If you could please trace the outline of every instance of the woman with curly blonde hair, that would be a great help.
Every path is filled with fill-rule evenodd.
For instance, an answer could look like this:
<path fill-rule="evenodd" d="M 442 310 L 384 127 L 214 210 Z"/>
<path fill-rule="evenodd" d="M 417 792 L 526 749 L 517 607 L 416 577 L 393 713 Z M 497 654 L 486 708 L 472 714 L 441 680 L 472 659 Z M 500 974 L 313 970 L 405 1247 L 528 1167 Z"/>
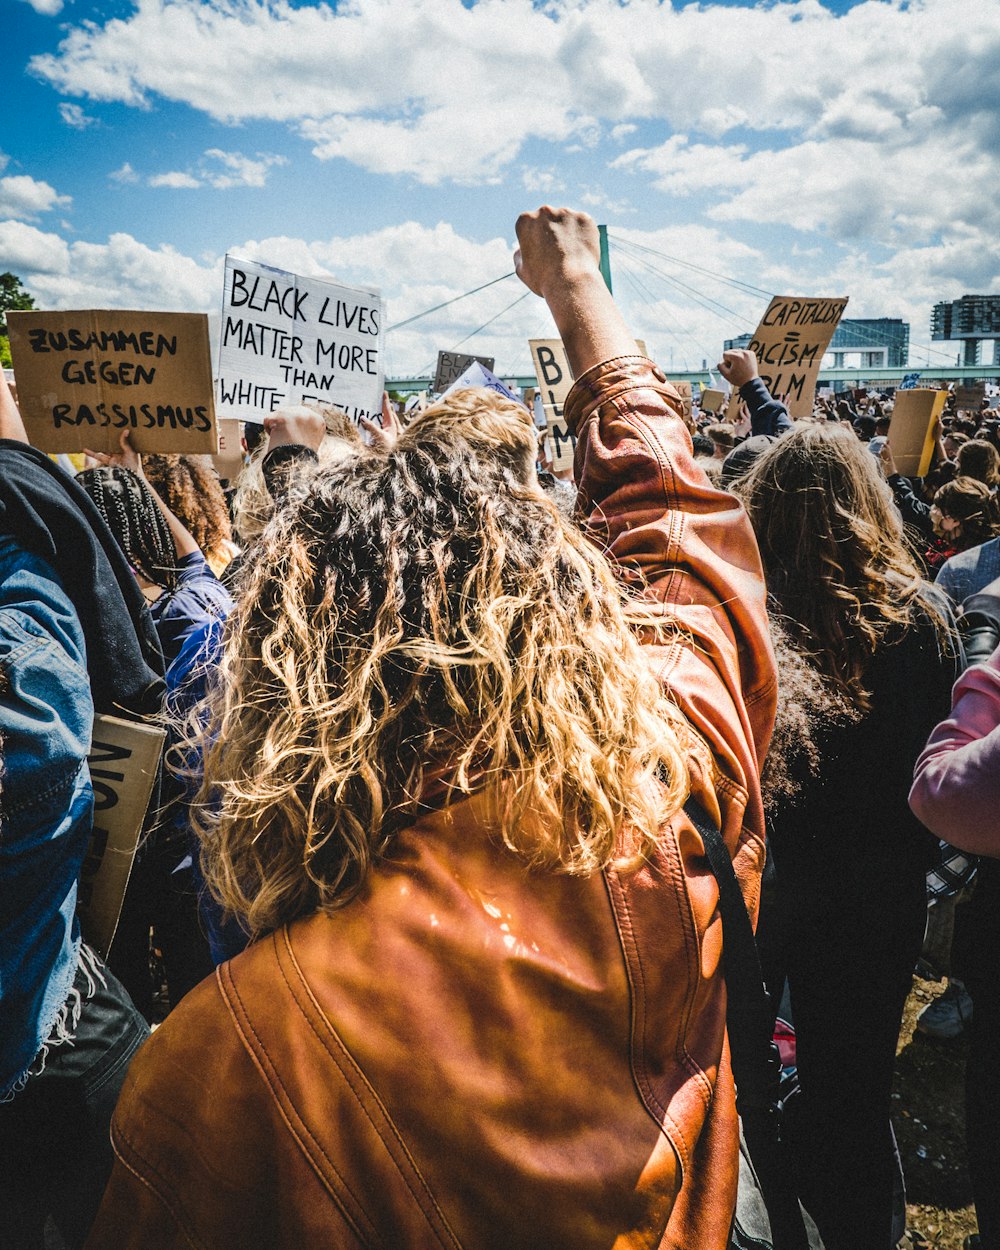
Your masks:
<path fill-rule="evenodd" d="M 814 741 L 818 754 L 801 764 L 795 785 L 770 819 L 769 842 L 776 869 L 777 894 L 773 912 L 762 909 L 760 935 L 767 964 L 785 965 L 796 1032 L 801 1106 L 795 1128 L 801 1197 L 820 1228 L 827 1250 L 889 1250 L 892 1234 L 896 1162 L 889 1114 L 894 1057 L 903 1008 L 922 943 L 926 911 L 926 869 L 933 863 L 936 843 L 911 815 L 907 801 L 914 765 L 927 734 L 948 708 L 958 652 L 946 602 L 923 581 L 890 491 L 871 454 L 850 431 L 825 425 L 798 426 L 761 455 L 739 486 L 758 537 L 772 604 L 785 632 L 855 713 L 830 722 Z M 783 987 L 772 986 L 775 1004 Z"/>
<path fill-rule="evenodd" d="M 720 825 L 751 909 L 755 906 L 762 850 L 757 762 L 767 747 L 775 690 L 758 557 L 744 512 L 695 467 L 678 397 L 655 365 L 639 356 L 600 276 L 596 226 L 585 216 L 546 208 L 518 220 L 521 278 L 550 304 L 578 379 L 565 410 L 575 434 L 580 532 L 539 489 L 532 417 L 523 407 L 484 390 L 459 392 L 417 417 L 391 449 L 374 448 L 303 472 L 249 556 L 208 715 L 210 740 L 201 810 L 204 868 L 213 892 L 258 940 L 180 1004 L 141 1055 L 116 1114 L 117 1166 L 90 1249 L 198 1245 L 245 1250 L 377 1246 L 605 1250 L 616 1243 L 726 1250 L 735 1202 L 738 1132 L 727 1048 L 717 895 L 697 829 L 681 806 L 690 792 Z"/>

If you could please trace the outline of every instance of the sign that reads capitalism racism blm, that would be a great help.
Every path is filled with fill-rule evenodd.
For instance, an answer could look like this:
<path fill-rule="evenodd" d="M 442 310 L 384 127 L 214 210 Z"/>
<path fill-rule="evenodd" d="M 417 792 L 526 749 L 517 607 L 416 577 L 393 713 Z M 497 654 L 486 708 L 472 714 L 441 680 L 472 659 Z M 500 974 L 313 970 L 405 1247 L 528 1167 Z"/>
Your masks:
<path fill-rule="evenodd" d="M 45 452 L 118 451 L 121 431 L 129 430 L 133 447 L 140 452 L 216 453 L 217 449 L 207 317 L 203 314 L 110 310 L 50 312 L 30 311 L 8 313 L 9 334 L 20 409 L 31 444 Z"/>
<path fill-rule="evenodd" d="M 217 409 L 219 416 L 258 423 L 284 404 L 319 403 L 340 408 L 355 421 L 379 419 L 384 381 L 384 331 L 382 299 L 376 290 L 358 289 L 227 256 L 220 339 Z"/>
<path fill-rule="evenodd" d="M 793 420 L 812 415 L 816 383 L 821 362 L 848 301 L 846 297 L 828 299 L 782 296 L 774 296 L 752 338 L 749 347 L 757 357 L 760 376 L 772 395 L 784 401 Z"/>

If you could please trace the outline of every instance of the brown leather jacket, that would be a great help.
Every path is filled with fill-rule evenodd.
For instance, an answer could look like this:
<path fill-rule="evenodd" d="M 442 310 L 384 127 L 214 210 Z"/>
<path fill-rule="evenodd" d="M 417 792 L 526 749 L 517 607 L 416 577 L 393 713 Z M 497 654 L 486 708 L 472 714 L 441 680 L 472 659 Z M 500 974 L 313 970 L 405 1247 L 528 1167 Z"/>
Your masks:
<path fill-rule="evenodd" d="M 365 897 L 332 916 L 314 915 L 260 941 L 191 993 L 143 1048 L 127 1080 L 112 1130 L 118 1160 L 88 1250 L 349 1248 L 487 1250 L 724 1250 L 735 1197 L 737 1154 L 734 1096 L 725 1043 L 717 894 L 697 833 L 680 813 L 659 855 L 632 876 L 611 871 L 586 879 L 526 871 L 520 860 L 485 836 L 482 799 L 475 797 L 425 818 L 401 836 L 392 864 L 378 870 Z M 632 356 L 604 362 L 579 379 L 567 407 L 578 434 L 576 469 L 583 507 L 625 576 L 636 570 L 685 628 L 687 642 L 648 648 L 649 658 L 714 757 L 714 767 L 692 756 L 692 789 L 722 826 L 750 907 L 754 908 L 764 845 L 756 769 L 770 731 L 775 688 L 758 555 L 749 523 L 732 496 L 714 489 L 694 463 L 677 396 L 650 361 Z"/>

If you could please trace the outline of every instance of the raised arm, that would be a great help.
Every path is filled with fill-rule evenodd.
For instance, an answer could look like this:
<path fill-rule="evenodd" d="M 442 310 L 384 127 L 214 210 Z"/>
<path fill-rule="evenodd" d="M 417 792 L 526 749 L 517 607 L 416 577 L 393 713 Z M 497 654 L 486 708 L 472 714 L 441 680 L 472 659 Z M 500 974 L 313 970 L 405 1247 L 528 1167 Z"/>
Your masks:
<path fill-rule="evenodd" d="M 595 541 L 606 550 L 631 588 L 663 606 L 680 627 L 678 642 L 650 649 L 650 658 L 686 716 L 712 750 L 715 763 L 747 803 L 747 824 L 759 837 L 762 832 L 756 773 L 767 746 L 773 718 L 776 683 L 766 615 L 764 582 L 756 543 L 747 515 L 731 494 L 715 489 L 694 461 L 690 438 L 681 418 L 681 400 L 658 367 L 636 353 L 635 343 L 599 274 L 596 227 L 584 215 L 543 208 L 518 220 L 520 256 L 515 259 L 524 282 L 548 301 L 577 380 L 565 406 L 565 417 L 578 436 L 575 464 L 579 508 Z M 732 849 L 739 840 L 741 831 L 730 823 L 723 829 Z"/>

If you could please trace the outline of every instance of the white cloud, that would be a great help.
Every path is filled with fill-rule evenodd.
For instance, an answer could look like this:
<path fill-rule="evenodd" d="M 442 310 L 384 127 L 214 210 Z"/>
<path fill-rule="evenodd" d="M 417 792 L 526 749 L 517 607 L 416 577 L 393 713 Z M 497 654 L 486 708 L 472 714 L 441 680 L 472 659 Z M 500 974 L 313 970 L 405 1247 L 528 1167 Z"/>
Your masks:
<path fill-rule="evenodd" d="M 61 119 L 67 125 L 74 129 L 82 130 L 97 123 L 97 119 L 86 114 L 81 106 L 64 101 L 59 104 L 58 108 Z"/>
<path fill-rule="evenodd" d="M 61 12 L 63 5 L 63 0 L 26 0 L 37 13 L 44 16 L 54 16 Z"/>
<path fill-rule="evenodd" d="M 266 185 L 268 173 L 273 166 L 286 164 L 286 158 L 278 155 L 259 154 L 255 157 L 249 157 L 237 152 L 231 152 L 213 148 L 206 150 L 195 171 L 171 171 L 151 176 L 148 180 L 149 187 L 162 188 L 189 189 L 207 186 L 217 189 L 227 189 L 235 187 L 262 187 Z M 125 168 L 131 173 L 131 167 L 126 164 Z"/>
<path fill-rule="evenodd" d="M 207 311 L 218 303 L 217 287 L 221 291 L 221 261 L 215 268 L 205 267 L 169 247 L 151 248 L 124 233 L 114 233 L 104 245 L 80 241 L 68 243 L 58 236 L 19 222 L 0 222 L 0 267 L 17 272 L 41 308 L 127 307 L 166 310 Z"/>
<path fill-rule="evenodd" d="M 134 184 L 139 181 L 139 176 L 133 168 L 130 163 L 126 161 L 123 165 L 116 170 L 111 172 L 108 176 L 110 180 L 122 185 Z"/>
<path fill-rule="evenodd" d="M 199 179 L 186 172 L 180 171 L 172 171 L 149 177 L 148 186 L 156 188 L 191 189 L 202 185 Z"/>
<path fill-rule="evenodd" d="M 41 214 L 58 207 L 67 207 L 71 202 L 71 197 L 59 194 L 49 184 L 26 175 L 11 175 L 0 179 L 0 217 L 9 217 L 30 220 L 35 220 Z M 6 167 L 9 158 L 0 152 L 0 170 Z"/>

